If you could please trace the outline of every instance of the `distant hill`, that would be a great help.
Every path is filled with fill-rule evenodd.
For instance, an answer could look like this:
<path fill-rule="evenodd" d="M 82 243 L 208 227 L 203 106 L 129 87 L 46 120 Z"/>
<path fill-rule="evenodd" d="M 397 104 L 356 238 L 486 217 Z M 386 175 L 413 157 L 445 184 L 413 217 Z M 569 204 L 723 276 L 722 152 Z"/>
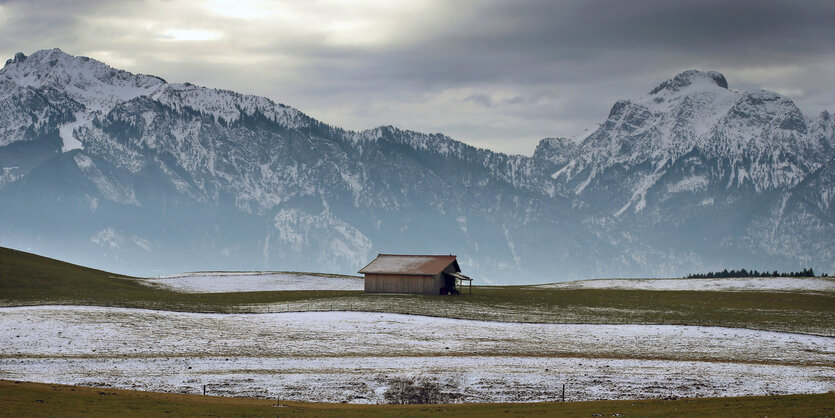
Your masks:
<path fill-rule="evenodd" d="M 111 299 L 116 302 L 145 292 L 146 287 L 117 275 L 110 273 L 60 261 L 21 251 L 0 247 L 0 300 L 5 304 L 28 304 L 41 299 L 51 301 L 81 301 L 93 299 Z"/>

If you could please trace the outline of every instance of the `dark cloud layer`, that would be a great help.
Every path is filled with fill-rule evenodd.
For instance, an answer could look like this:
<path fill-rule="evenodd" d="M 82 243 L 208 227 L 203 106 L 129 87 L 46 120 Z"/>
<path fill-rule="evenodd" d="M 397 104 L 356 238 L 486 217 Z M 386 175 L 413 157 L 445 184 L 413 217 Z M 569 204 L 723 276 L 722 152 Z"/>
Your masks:
<path fill-rule="evenodd" d="M 471 143 L 509 152 L 530 153 L 540 137 L 574 135 L 604 119 L 614 99 L 642 94 L 663 80 L 691 67 L 723 71 L 734 89 L 766 88 L 790 95 L 807 113 L 835 108 L 835 1 L 697 1 L 643 0 L 530 1 L 380 2 L 356 2 L 355 10 L 333 1 L 252 3 L 253 18 L 215 11 L 216 2 L 140 0 L 121 2 L 79 1 L 0 1 L 0 54 L 59 46 L 71 53 L 90 55 L 131 71 L 157 74 L 173 81 L 186 81 L 264 95 L 297 107 L 328 122 L 356 129 L 388 124 L 425 131 L 442 132 Z"/>

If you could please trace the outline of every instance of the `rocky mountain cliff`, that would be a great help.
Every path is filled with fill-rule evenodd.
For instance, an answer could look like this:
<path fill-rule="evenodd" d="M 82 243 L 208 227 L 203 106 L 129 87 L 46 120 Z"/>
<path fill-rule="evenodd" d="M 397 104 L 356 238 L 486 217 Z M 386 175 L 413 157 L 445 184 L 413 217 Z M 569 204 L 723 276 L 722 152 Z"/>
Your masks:
<path fill-rule="evenodd" d="M 542 140 L 533 157 L 511 156 L 472 147 L 447 137 L 381 127 L 355 133 L 322 123 L 293 108 L 268 99 L 128 73 L 89 58 L 71 56 L 59 50 L 42 50 L 27 56 L 18 53 L 0 71 L 0 243 L 123 272 L 148 275 L 193 269 L 289 269 L 352 272 L 380 252 L 457 253 L 464 269 L 485 280 L 504 283 L 537 282 L 596 276 L 665 276 L 709 268 L 749 265 L 768 269 L 831 268 L 835 265 L 832 202 L 833 121 L 827 113 L 814 120 L 805 117 L 790 99 L 765 91 L 735 92 L 718 72 L 687 71 L 665 82 L 640 99 L 616 102 L 607 121 L 581 141 L 553 138 Z M 794 233 L 818 238 L 808 243 Z"/>
<path fill-rule="evenodd" d="M 544 151 L 534 155 L 551 163 L 550 174 L 563 194 L 581 199 L 615 217 L 620 225 L 656 248 L 667 248 L 724 264 L 749 262 L 753 265 L 769 264 L 769 257 L 777 257 L 787 263 L 819 263 L 829 269 L 832 251 L 823 248 L 835 241 L 832 215 L 823 211 L 806 213 L 807 206 L 792 206 L 787 213 L 782 203 L 802 192 L 804 196 L 822 196 L 823 201 L 815 205 L 827 208 L 832 198 L 826 193 L 827 181 L 813 182 L 835 154 L 831 116 L 825 112 L 815 119 L 807 118 L 789 98 L 764 90 L 738 92 L 730 90 L 723 74 L 690 70 L 662 83 L 641 98 L 616 102 L 607 120 L 581 142 L 573 144 L 557 157 Z M 807 228 L 822 240 L 823 247 L 795 236 Z M 786 228 L 786 218 L 803 217 Z M 777 245 L 773 241 L 794 243 Z"/>

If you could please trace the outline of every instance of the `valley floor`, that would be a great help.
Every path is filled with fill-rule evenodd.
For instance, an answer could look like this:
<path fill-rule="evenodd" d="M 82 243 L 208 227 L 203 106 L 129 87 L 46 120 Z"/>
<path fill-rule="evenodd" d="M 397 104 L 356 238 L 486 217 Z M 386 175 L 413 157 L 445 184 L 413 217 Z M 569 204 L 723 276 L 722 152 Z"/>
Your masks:
<path fill-rule="evenodd" d="M 312 312 L 249 314 L 202 314 L 119 308 L 69 306 L 0 307 L 0 340 L 9 342 L 0 346 L 0 379 L 36 381 L 171 392 L 200 393 L 204 384 L 210 394 L 275 398 L 325 402 L 384 403 L 383 393 L 395 377 L 428 378 L 436 381 L 459 402 L 520 402 L 560 400 L 562 387 L 566 384 L 566 400 L 765 395 L 835 391 L 835 337 L 729 328 L 668 325 L 521 324 L 440 318 L 384 313 L 346 312 Z"/>

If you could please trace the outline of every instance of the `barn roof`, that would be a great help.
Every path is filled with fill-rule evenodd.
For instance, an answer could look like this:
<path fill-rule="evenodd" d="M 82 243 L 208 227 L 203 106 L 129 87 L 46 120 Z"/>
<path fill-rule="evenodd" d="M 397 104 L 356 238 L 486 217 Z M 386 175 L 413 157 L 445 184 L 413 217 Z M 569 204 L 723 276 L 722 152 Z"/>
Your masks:
<path fill-rule="evenodd" d="M 386 274 L 415 275 L 435 275 L 440 273 L 450 265 L 454 263 L 456 271 L 461 271 L 456 260 L 456 255 L 409 255 L 379 254 L 376 259 L 359 271 L 359 273 Z"/>

